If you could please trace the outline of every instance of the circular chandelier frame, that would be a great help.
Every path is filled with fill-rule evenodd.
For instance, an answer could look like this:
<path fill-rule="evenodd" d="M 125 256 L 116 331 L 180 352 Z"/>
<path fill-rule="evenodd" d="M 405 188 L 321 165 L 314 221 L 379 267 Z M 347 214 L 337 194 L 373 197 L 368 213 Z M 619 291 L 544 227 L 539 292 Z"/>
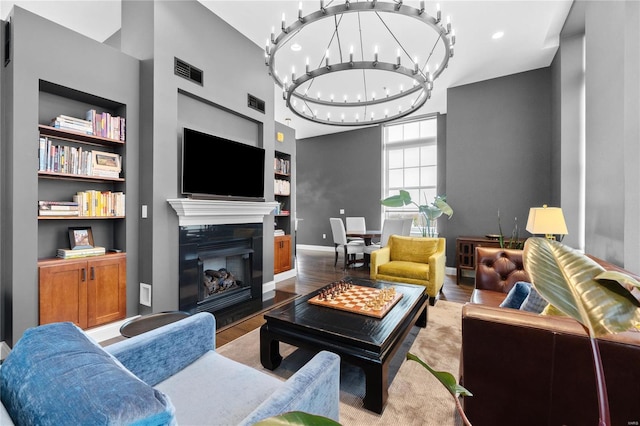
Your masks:
<path fill-rule="evenodd" d="M 343 126 L 357 126 L 379 124 L 407 116 L 422 107 L 431 96 L 434 81 L 447 68 L 449 59 L 453 56 L 453 47 L 456 38 L 451 29 L 451 24 L 442 25 L 439 7 L 435 18 L 424 10 L 424 1 L 420 1 L 420 8 L 404 5 L 401 0 L 393 3 L 376 1 L 371 1 L 352 3 L 347 0 L 344 4 L 327 7 L 320 1 L 320 9 L 303 17 L 299 9 L 298 19 L 286 27 L 283 15 L 282 31 L 276 38 L 273 32 L 265 47 L 265 62 L 274 81 L 283 91 L 283 97 L 288 108 L 299 117 L 316 123 Z M 413 60 L 411 69 L 402 65 L 399 56 L 395 63 L 380 61 L 376 52 L 372 61 L 354 61 L 352 52 L 348 61 L 331 64 L 327 58 L 324 66 L 312 69 L 307 65 L 304 73 L 297 77 L 292 72 L 290 84 L 287 77 L 282 80 L 276 71 L 276 54 L 303 29 L 321 20 L 348 13 L 381 12 L 400 15 L 418 20 L 432 28 L 436 33 L 444 48 L 444 55 L 441 63 L 431 72 L 420 69 L 418 63 Z M 295 90 L 308 81 L 333 73 L 344 72 L 349 70 L 367 70 L 393 72 L 412 79 L 414 84 L 411 88 L 378 98 L 344 102 L 311 97 Z M 368 107 L 406 98 L 418 94 L 408 108 L 378 118 L 345 120 L 344 116 L 338 120 L 329 116 L 325 119 L 317 117 L 310 106 L 311 115 L 305 112 L 308 105 L 320 105 L 328 107 Z M 304 105 L 303 111 L 297 110 L 297 100 Z"/>

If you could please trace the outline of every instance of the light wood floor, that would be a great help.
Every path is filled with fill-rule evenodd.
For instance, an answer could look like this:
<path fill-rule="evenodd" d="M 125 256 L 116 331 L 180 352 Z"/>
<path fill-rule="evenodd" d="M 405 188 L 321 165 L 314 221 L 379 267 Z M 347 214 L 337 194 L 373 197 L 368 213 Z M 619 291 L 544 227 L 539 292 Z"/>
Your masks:
<path fill-rule="evenodd" d="M 296 258 L 296 268 L 297 276 L 280 282 L 276 284 L 276 289 L 303 295 L 311 292 L 331 282 L 347 276 L 369 278 L 369 268 L 350 268 L 346 271 L 342 271 L 341 256 L 338 260 L 338 264 L 334 269 L 334 252 L 329 252 L 305 250 L 298 250 Z M 259 327 L 264 323 L 263 314 L 258 314 L 221 331 L 216 334 L 216 346 L 221 346 Z M 468 301 L 474 286 L 467 280 L 457 286 L 455 275 L 447 275 L 440 299 L 463 303 Z"/>

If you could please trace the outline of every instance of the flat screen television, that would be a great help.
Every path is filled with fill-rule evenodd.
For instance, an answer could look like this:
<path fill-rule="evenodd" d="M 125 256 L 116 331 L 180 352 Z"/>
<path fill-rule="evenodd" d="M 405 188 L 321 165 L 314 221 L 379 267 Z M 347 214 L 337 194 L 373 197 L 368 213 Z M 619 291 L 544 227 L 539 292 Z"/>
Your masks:
<path fill-rule="evenodd" d="M 265 153 L 264 149 L 186 128 L 184 127 L 182 149 L 181 187 L 182 194 L 191 198 L 214 199 L 252 200 L 264 200 L 264 181 Z"/>

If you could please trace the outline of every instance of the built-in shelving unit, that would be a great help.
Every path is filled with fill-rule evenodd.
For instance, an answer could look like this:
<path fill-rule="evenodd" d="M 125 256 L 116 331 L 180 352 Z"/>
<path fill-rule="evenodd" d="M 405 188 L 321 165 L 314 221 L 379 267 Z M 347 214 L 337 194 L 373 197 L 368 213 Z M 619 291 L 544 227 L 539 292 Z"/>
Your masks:
<path fill-rule="evenodd" d="M 38 201 L 38 227 L 39 324 L 57 321 L 72 321 L 81 327 L 86 328 L 122 319 L 126 316 L 126 260 L 125 249 L 126 223 L 124 210 L 126 182 L 124 171 L 126 156 L 125 118 L 126 106 L 103 98 L 41 80 L 39 93 L 38 140 L 32 142 L 37 149 Z M 122 252 L 117 255 L 108 254 L 78 259 L 56 259 L 57 249 L 70 249 L 69 229 L 73 228 L 90 228 L 93 238 L 93 245 Z M 51 125 L 60 115 L 94 123 L 93 129 L 81 131 Z M 87 111 L 94 111 L 98 118 L 91 118 Z M 107 126 L 109 137 L 105 137 Z"/>
<path fill-rule="evenodd" d="M 291 253 L 292 246 L 291 225 L 291 155 L 281 152 L 276 151 L 274 159 L 274 197 L 278 205 L 275 211 L 274 250 L 274 273 L 280 273 L 288 270 L 292 268 Z"/>

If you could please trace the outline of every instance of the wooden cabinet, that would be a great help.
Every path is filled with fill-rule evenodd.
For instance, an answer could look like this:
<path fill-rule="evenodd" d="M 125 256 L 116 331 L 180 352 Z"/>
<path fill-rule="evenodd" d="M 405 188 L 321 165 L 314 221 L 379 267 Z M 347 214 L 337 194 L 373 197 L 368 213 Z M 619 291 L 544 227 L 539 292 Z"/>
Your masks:
<path fill-rule="evenodd" d="M 39 324 L 44 324 L 62 321 L 71 321 L 84 329 L 126 318 L 126 254 L 120 253 L 86 258 L 76 259 L 46 259 L 38 262 L 39 274 Z"/>
<path fill-rule="evenodd" d="M 291 250 L 292 246 L 292 239 L 291 235 L 275 236 L 274 239 L 274 272 L 275 274 L 283 272 L 292 269 L 292 254 Z"/>

